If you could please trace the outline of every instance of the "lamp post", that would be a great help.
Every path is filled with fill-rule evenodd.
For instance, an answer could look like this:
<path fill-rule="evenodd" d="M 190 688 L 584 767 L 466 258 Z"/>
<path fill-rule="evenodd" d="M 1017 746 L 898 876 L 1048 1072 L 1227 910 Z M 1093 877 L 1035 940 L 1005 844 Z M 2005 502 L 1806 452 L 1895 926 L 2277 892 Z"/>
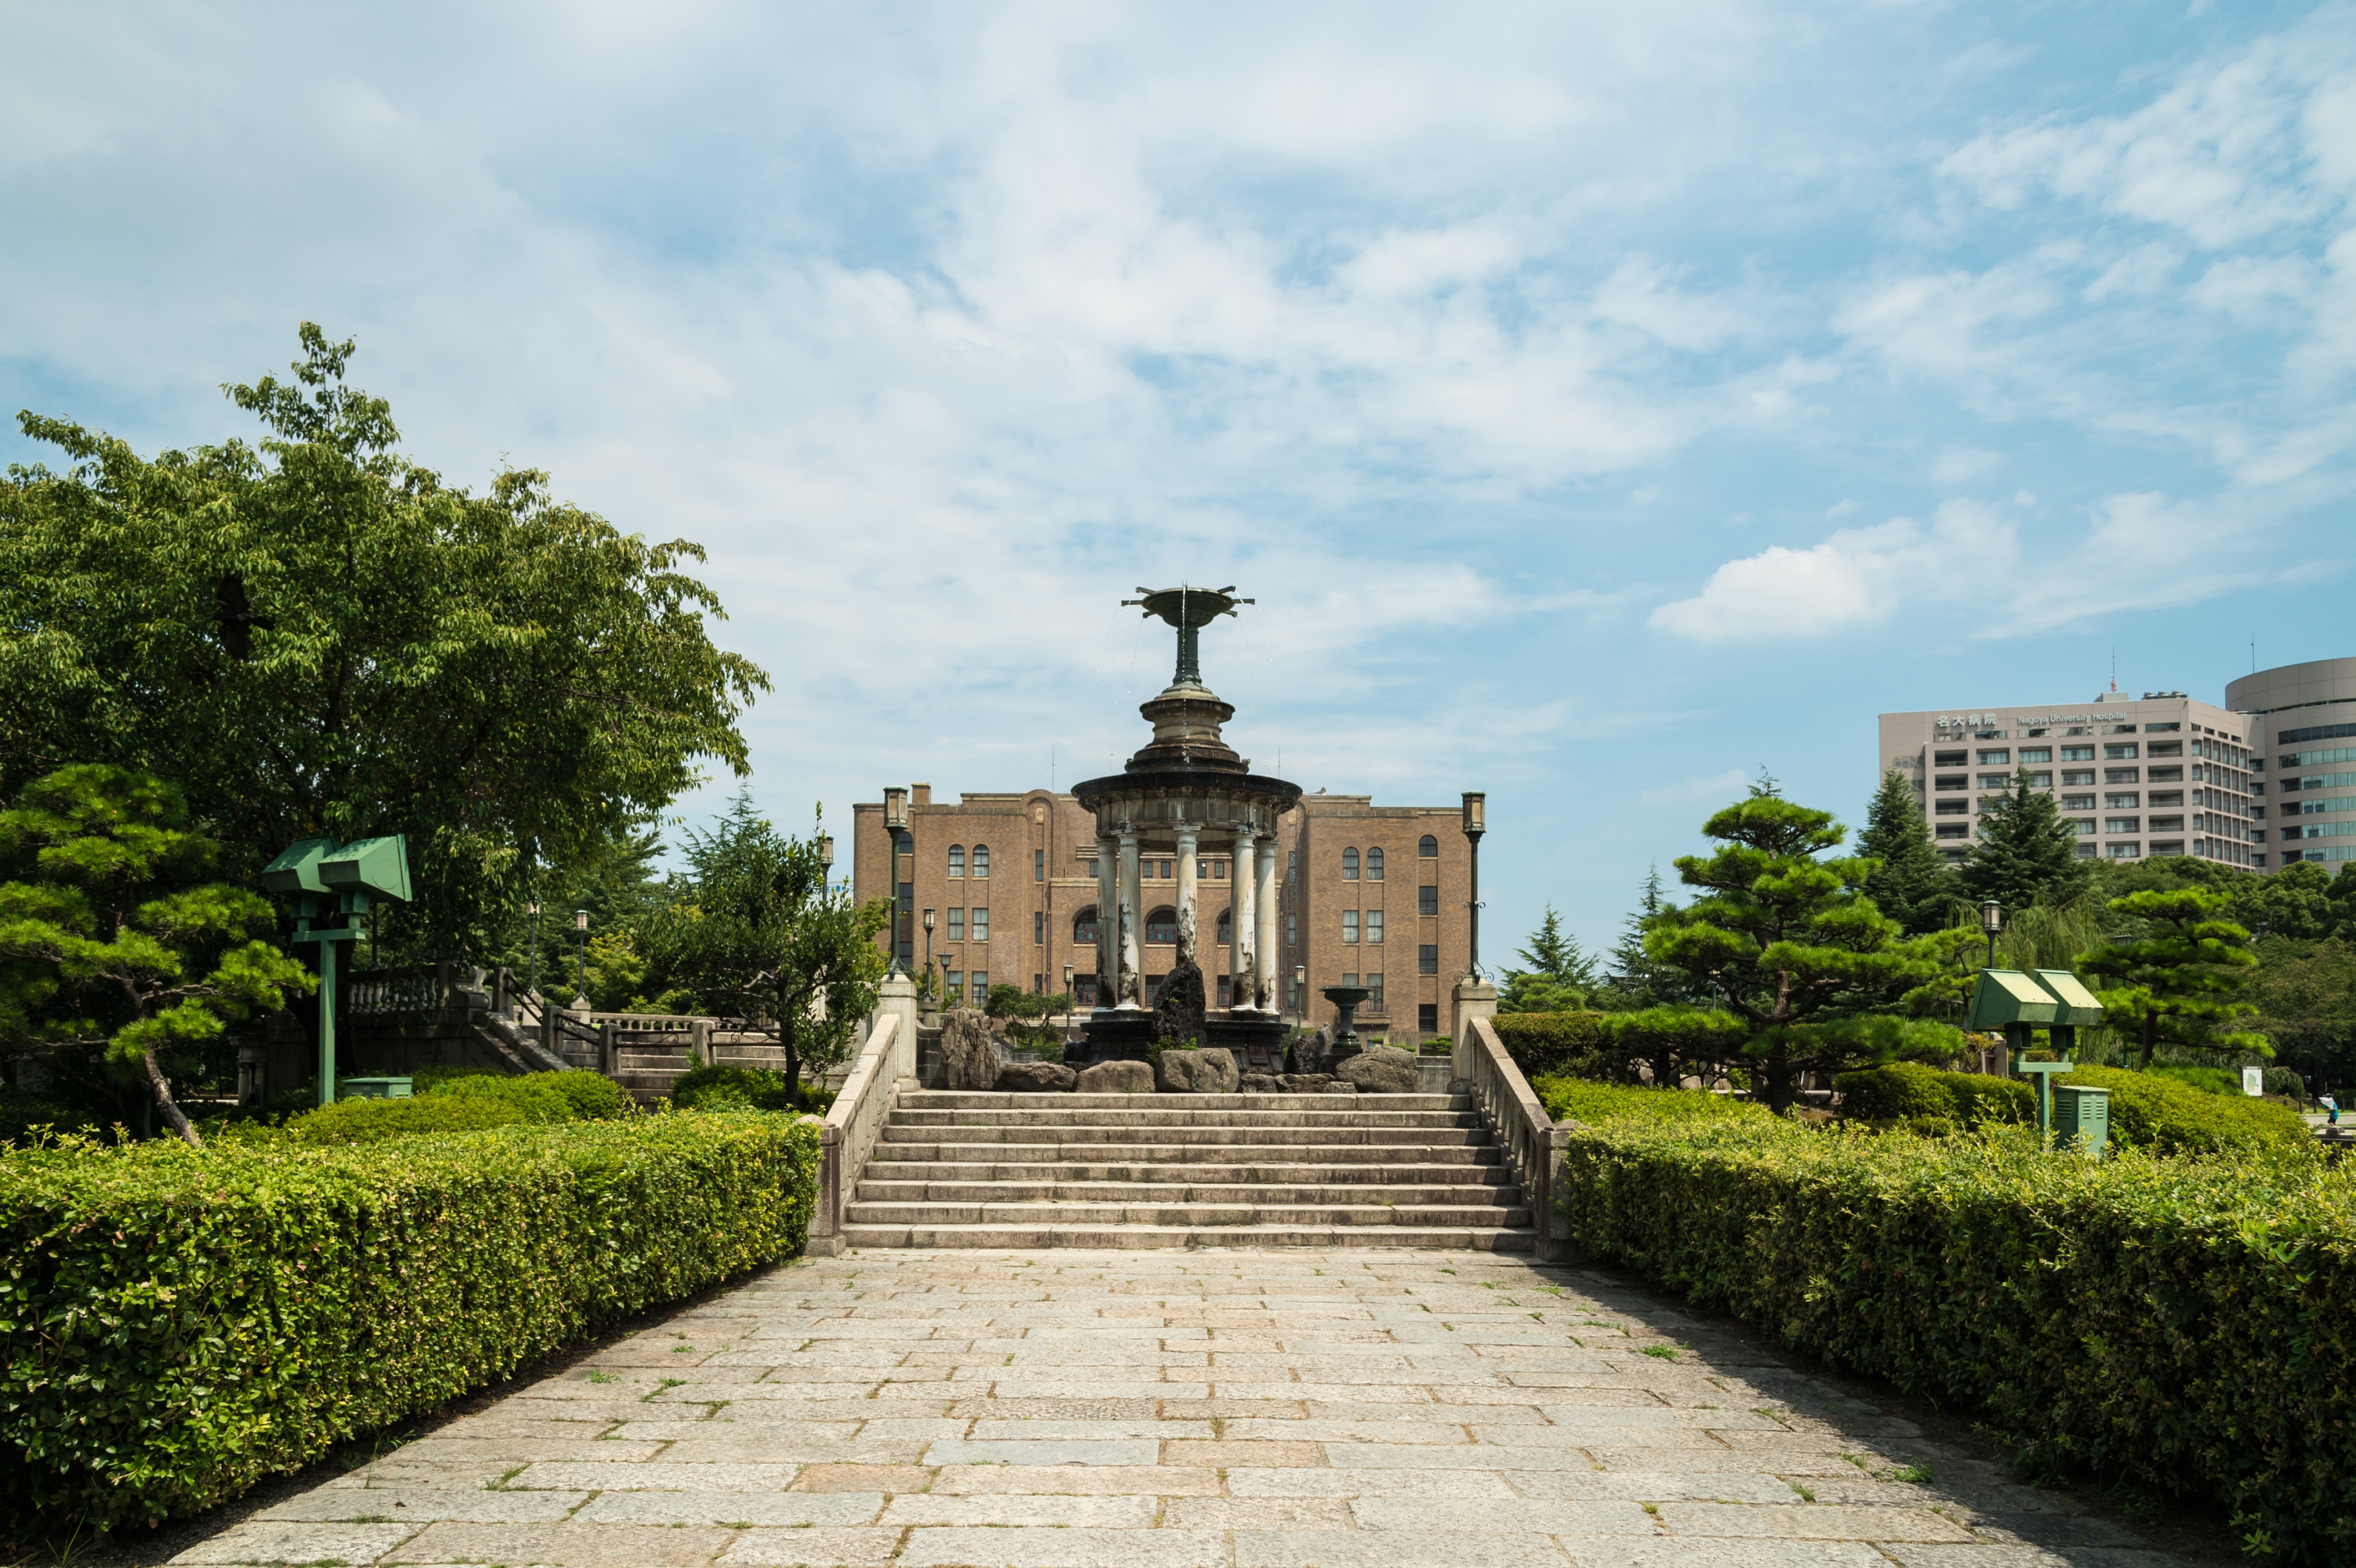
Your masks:
<path fill-rule="evenodd" d="M 830 882 L 830 873 L 834 859 L 834 841 L 830 834 L 819 835 L 817 843 L 819 854 L 826 875 L 822 877 L 822 885 Z"/>
<path fill-rule="evenodd" d="M 932 938 L 936 921 L 935 908 L 926 906 L 922 914 L 922 926 L 925 932 L 925 968 L 926 983 L 928 989 L 932 986 Z"/>
<path fill-rule="evenodd" d="M 1296 965 L 1293 973 L 1293 1007 L 1296 1029 L 1305 1026 L 1304 1007 L 1306 970 L 1304 965 Z"/>
<path fill-rule="evenodd" d="M 2003 911 L 1999 901 L 1991 897 L 1981 905 L 1981 924 L 1987 937 L 1988 951 L 1987 967 L 1995 968 L 1997 940 L 2003 929 Z"/>
<path fill-rule="evenodd" d="M 1066 1003 L 1064 1013 L 1064 1030 L 1066 1048 L 1071 1042 L 1070 1037 L 1072 1024 L 1073 1004 L 1072 993 L 1075 971 L 1075 966 L 1067 961 L 1063 967 L 1063 993 Z"/>
<path fill-rule="evenodd" d="M 540 954 L 540 922 L 541 911 L 541 902 L 535 898 L 528 901 L 527 909 L 530 921 L 530 949 L 528 963 L 528 977 L 527 993 L 535 999 L 534 1005 L 538 1006 L 538 987 L 537 981 Z"/>
<path fill-rule="evenodd" d="M 1477 980 L 1481 973 L 1478 960 L 1478 912 L 1481 906 L 1478 895 L 1478 845 L 1485 832 L 1485 792 L 1469 791 L 1462 794 L 1462 831 L 1471 844 L 1469 916 L 1469 950 L 1468 972 Z"/>
<path fill-rule="evenodd" d="M 889 973 L 905 974 L 908 972 L 906 959 L 913 945 L 913 934 L 902 922 L 913 915 L 913 852 L 909 832 L 908 789 L 904 786 L 891 786 L 884 789 L 884 824 L 893 840 L 893 861 L 891 876 L 894 893 Z M 902 855 L 909 856 L 909 882 L 901 880 Z"/>
<path fill-rule="evenodd" d="M 576 954 L 575 968 L 576 993 L 570 1005 L 570 1011 L 587 1012 L 591 1005 L 585 994 L 585 948 L 588 938 L 589 914 L 585 909 L 575 909 L 573 917 L 573 933 Z"/>

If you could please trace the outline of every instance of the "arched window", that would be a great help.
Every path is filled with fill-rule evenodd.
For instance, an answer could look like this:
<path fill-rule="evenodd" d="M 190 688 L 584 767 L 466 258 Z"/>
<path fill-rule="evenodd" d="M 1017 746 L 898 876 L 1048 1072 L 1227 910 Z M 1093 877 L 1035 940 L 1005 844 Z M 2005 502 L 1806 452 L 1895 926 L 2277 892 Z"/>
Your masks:
<path fill-rule="evenodd" d="M 1215 930 L 1215 944 L 1224 946 L 1232 944 L 1232 911 L 1223 909 L 1217 917 Z"/>
<path fill-rule="evenodd" d="M 1354 847 L 1344 849 L 1342 855 L 1342 873 L 1344 880 L 1357 880 L 1360 876 L 1360 865 L 1359 851 Z"/>
<path fill-rule="evenodd" d="M 951 845 L 948 851 L 947 875 L 951 878 L 962 878 L 965 874 L 965 851 L 962 845 Z"/>
<path fill-rule="evenodd" d="M 1078 911 L 1073 918 L 1073 939 L 1076 944 L 1093 946 L 1099 940 L 1097 908 L 1092 905 Z"/>
<path fill-rule="evenodd" d="M 1437 858 L 1439 854 L 1437 838 L 1427 833 L 1419 840 L 1419 855 L 1422 858 Z"/>
<path fill-rule="evenodd" d="M 1174 908 L 1165 906 L 1154 909 L 1148 914 L 1145 920 L 1144 941 L 1150 944 L 1175 944 L 1177 933 L 1177 921 Z"/>
<path fill-rule="evenodd" d="M 1378 846 L 1366 851 L 1365 872 L 1367 880 L 1379 881 L 1384 879 L 1384 853 Z"/>
<path fill-rule="evenodd" d="M 972 877 L 986 878 L 990 875 L 989 851 L 987 845 L 978 844 L 972 847 Z"/>

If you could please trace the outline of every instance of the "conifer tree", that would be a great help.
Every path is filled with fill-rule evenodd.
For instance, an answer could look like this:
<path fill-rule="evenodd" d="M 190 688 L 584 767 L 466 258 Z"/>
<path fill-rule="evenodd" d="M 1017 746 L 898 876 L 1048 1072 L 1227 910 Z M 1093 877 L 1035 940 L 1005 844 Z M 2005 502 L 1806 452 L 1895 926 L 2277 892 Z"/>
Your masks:
<path fill-rule="evenodd" d="M 2025 908 L 2040 901 L 2056 904 L 2082 892 L 2092 879 L 2093 865 L 2077 855 L 2078 836 L 2073 827 L 2060 816 L 2052 795 L 2031 789 L 2027 770 L 2017 771 L 2010 791 L 1986 799 L 1979 842 L 1967 854 L 1960 876 L 1965 894 L 1975 902 L 1994 898 L 2008 909 Z"/>
<path fill-rule="evenodd" d="M 2149 1069 L 2157 1044 L 2163 1040 L 2189 1048 L 2270 1057 L 2274 1054 L 2264 1035 L 2237 1028 L 2259 1011 L 2247 993 L 2256 961 L 2246 929 L 2222 917 L 2230 901 L 2226 895 L 2201 888 L 2145 891 L 2110 901 L 2109 910 L 2134 922 L 2130 934 L 2096 948 L 2080 960 L 2108 1015 L 2106 1021 L 2137 1041 L 2139 1068 Z"/>
<path fill-rule="evenodd" d="M 1584 1008 L 1598 982 L 1596 960 L 1581 949 L 1575 936 L 1563 931 L 1558 911 L 1548 903 L 1541 925 L 1517 954 L 1528 970 L 1506 969 L 1498 1004 L 1500 1014 L 1567 1012 Z"/>
<path fill-rule="evenodd" d="M 1880 787 L 1869 807 L 1868 824 L 1858 843 L 1859 854 L 1879 862 L 1863 884 L 1862 891 L 1909 936 L 1924 935 L 1947 924 L 1949 908 L 1964 896 L 1961 883 L 1936 847 L 1923 816 L 1921 800 L 1906 775 L 1892 768 L 1885 772 Z"/>
<path fill-rule="evenodd" d="M 1610 1012 L 1636 1011 L 1676 1003 L 1692 1003 L 1697 996 L 1687 977 L 1653 959 L 1645 950 L 1645 934 L 1651 923 L 1667 907 L 1663 896 L 1663 885 L 1655 861 L 1649 868 L 1636 908 L 1627 918 L 1621 937 L 1611 951 L 1604 983 L 1591 1000 Z"/>

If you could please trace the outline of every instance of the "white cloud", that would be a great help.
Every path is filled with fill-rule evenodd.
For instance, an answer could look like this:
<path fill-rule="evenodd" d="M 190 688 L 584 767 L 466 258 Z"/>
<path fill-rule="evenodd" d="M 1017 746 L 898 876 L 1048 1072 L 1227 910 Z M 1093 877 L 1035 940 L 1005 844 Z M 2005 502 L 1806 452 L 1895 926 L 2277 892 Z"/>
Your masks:
<path fill-rule="evenodd" d="M 1935 485 L 1949 486 L 1959 484 L 1999 467 L 2004 461 L 2003 456 L 1996 452 L 1959 446 L 1948 446 L 1942 450 L 1932 466 L 1931 476 Z"/>
<path fill-rule="evenodd" d="M 1644 789 L 1639 793 L 1640 804 L 1684 803 L 1698 800 L 1731 801 L 1743 796 L 1750 782 L 1750 776 L 1742 768 L 1735 768 L 1715 776 L 1688 779 L 1675 784 Z"/>

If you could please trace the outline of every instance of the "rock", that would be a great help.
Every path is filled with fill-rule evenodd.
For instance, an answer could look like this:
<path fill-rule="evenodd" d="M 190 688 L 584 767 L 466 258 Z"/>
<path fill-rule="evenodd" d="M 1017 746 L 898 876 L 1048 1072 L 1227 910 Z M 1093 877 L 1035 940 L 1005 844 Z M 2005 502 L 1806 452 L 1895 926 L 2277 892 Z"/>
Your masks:
<path fill-rule="evenodd" d="M 975 1008 L 958 1008 L 946 1015 L 940 1043 L 940 1058 L 945 1086 L 951 1090 L 986 1090 L 996 1087 L 1002 1069 L 999 1044 L 985 1017 Z"/>
<path fill-rule="evenodd" d="M 1077 1073 L 1074 1090 L 1080 1094 L 1151 1093 L 1154 1088 L 1154 1074 L 1151 1064 L 1142 1061 L 1116 1060 L 1098 1063 Z"/>
<path fill-rule="evenodd" d="M 1331 1028 L 1322 1027 L 1314 1032 L 1296 1036 L 1288 1047 L 1286 1054 L 1290 1069 L 1295 1074 L 1316 1074 L 1325 1066 L 1325 1056 L 1331 1046 Z"/>
<path fill-rule="evenodd" d="M 1225 1093 L 1235 1091 L 1240 1079 L 1231 1053 L 1224 1048 L 1183 1049 L 1165 1048 L 1159 1058 L 1159 1088 L 1167 1092 Z"/>
<path fill-rule="evenodd" d="M 1329 1075 L 1312 1073 L 1289 1073 L 1279 1076 L 1277 1080 L 1281 1091 L 1290 1093 L 1308 1093 L 1322 1092 L 1333 1081 Z"/>
<path fill-rule="evenodd" d="M 1072 1090 L 1078 1075 L 1069 1067 L 1055 1063 L 1032 1062 L 1013 1062 L 1000 1068 L 996 1087 L 1001 1090 L 1013 1092 L 1038 1092 L 1066 1091 Z"/>
<path fill-rule="evenodd" d="M 1381 1045 L 1366 1047 L 1340 1063 L 1335 1072 L 1354 1084 L 1359 1091 L 1392 1093 L 1416 1092 L 1420 1087 L 1420 1074 L 1414 1053 Z"/>
<path fill-rule="evenodd" d="M 1336 1079 L 1326 1083 L 1322 1092 L 1331 1094 L 1355 1094 L 1358 1092 L 1356 1085 L 1345 1079 Z"/>
<path fill-rule="evenodd" d="M 1182 963 L 1173 970 L 1162 986 L 1154 1009 L 1155 1041 L 1164 1048 L 1202 1044 L 1205 1037 L 1205 994 L 1200 968 L 1192 963 Z"/>
<path fill-rule="evenodd" d="M 1257 1072 L 1239 1073 L 1239 1091 L 1249 1093 L 1274 1093 L 1281 1091 L 1281 1082 L 1277 1075 Z"/>

